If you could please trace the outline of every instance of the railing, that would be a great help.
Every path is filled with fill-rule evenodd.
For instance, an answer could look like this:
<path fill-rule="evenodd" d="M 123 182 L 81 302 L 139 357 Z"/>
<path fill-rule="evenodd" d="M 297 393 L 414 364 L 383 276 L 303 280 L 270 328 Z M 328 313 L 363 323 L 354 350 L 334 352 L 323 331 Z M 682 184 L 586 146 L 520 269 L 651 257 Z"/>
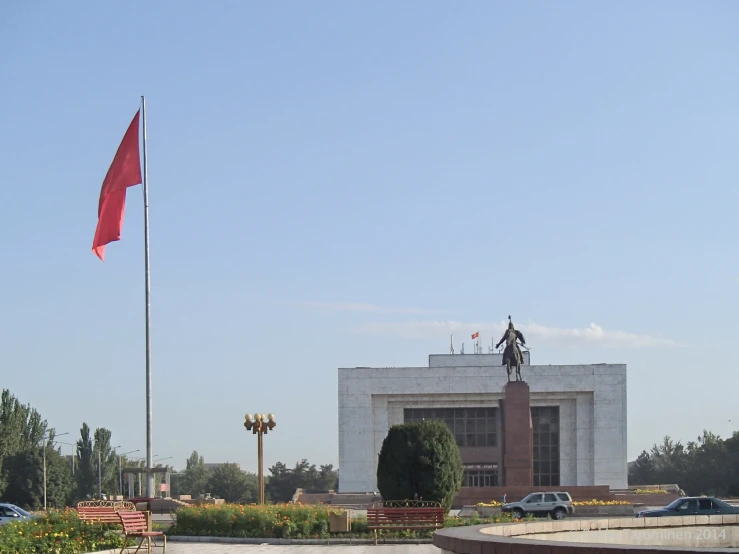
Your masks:
<path fill-rule="evenodd" d="M 374 508 L 441 508 L 440 502 L 420 500 L 394 500 L 392 501 L 382 501 L 373 503 L 371 507 Z"/>
<path fill-rule="evenodd" d="M 126 501 L 116 501 L 94 500 L 90 500 L 88 501 L 81 501 L 77 504 L 77 508 L 84 507 L 112 507 L 116 511 L 135 511 L 136 507 L 133 503 Z"/>

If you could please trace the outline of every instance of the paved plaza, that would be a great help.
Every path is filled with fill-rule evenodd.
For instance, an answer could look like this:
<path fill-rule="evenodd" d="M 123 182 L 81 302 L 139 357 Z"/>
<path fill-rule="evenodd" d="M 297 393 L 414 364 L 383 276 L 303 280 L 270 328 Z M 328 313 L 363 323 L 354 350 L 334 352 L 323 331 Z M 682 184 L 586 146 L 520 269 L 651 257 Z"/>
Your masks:
<path fill-rule="evenodd" d="M 189 543 L 167 542 L 167 554 L 439 554 L 441 550 L 430 544 L 415 545 L 411 544 L 389 545 L 324 546 L 250 545 L 236 545 L 208 543 Z"/>

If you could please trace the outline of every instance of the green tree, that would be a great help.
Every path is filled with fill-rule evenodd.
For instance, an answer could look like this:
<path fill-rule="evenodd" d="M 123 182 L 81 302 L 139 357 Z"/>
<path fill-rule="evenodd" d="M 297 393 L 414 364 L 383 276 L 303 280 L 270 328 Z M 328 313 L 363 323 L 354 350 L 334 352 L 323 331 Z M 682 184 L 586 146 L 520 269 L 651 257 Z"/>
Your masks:
<path fill-rule="evenodd" d="M 29 449 L 6 457 L 3 466 L 7 476 L 7 485 L 2 497 L 4 501 L 11 502 L 29 510 L 36 510 L 43 507 L 43 463 L 41 449 Z"/>
<path fill-rule="evenodd" d="M 47 449 L 46 459 L 47 473 L 47 505 L 51 508 L 61 508 L 72 504 L 74 500 L 76 485 L 71 469 L 71 464 L 69 460 L 61 454 L 61 451 L 50 446 Z"/>
<path fill-rule="evenodd" d="M 727 478 L 727 495 L 734 497 L 739 496 L 739 432 L 734 432 L 732 436 L 724 441 L 726 451 L 728 470 L 726 480 Z"/>
<path fill-rule="evenodd" d="M 196 497 L 206 492 L 206 487 L 208 483 L 209 472 L 205 465 L 203 456 L 199 455 L 197 451 L 194 450 L 186 462 L 186 468 L 182 473 L 178 482 L 178 487 L 181 494 L 187 494 Z"/>
<path fill-rule="evenodd" d="M 5 388 L 0 396 L 0 496 L 8 484 L 9 475 L 7 469 L 2 469 L 4 465 L 4 459 L 15 454 L 37 447 L 40 443 L 47 429 L 47 422 L 41 418 L 40 414 L 29 405 L 24 405 Z"/>
<path fill-rule="evenodd" d="M 283 462 L 278 462 L 269 468 L 271 475 L 268 483 L 265 483 L 265 494 L 274 502 L 286 502 L 290 500 L 294 494 L 297 487 L 294 486 L 293 470 L 289 469 Z"/>
<path fill-rule="evenodd" d="M 216 498 L 222 498 L 229 502 L 253 502 L 257 500 L 257 480 L 256 475 L 250 475 L 241 470 L 234 464 L 227 463 L 220 466 L 211 471 L 208 481 L 207 486 L 208 491 Z"/>
<path fill-rule="evenodd" d="M 43 473 L 44 464 L 43 459 L 43 446 L 39 446 L 15 454 L 7 459 L 5 468 L 8 473 L 9 481 L 7 486 L 2 500 L 33 509 L 41 509 L 44 504 Z M 62 508 L 71 502 L 75 487 L 70 465 L 57 449 L 46 445 L 46 484 L 47 506 L 51 508 Z"/>
<path fill-rule="evenodd" d="M 331 464 L 323 465 L 318 469 L 315 464 L 310 464 L 305 458 L 295 463 L 294 468 L 289 468 L 281 461 L 269 468 L 271 475 L 265 485 L 265 494 L 274 502 L 285 502 L 290 501 L 298 488 L 308 490 L 336 490 L 338 483 L 338 473 Z"/>
<path fill-rule="evenodd" d="M 95 471 L 99 471 L 102 488 L 102 492 L 105 494 L 113 493 L 119 489 L 118 465 L 118 458 L 116 453 L 111 446 L 111 431 L 105 428 L 97 428 L 94 433 L 93 457 L 92 462 L 95 468 Z M 100 467 L 98 470 L 98 463 Z"/>
<path fill-rule="evenodd" d="M 739 433 L 735 433 L 728 439 L 724 439 L 704 429 L 703 434 L 694 441 L 689 441 L 684 448 L 680 441 L 675 442 L 667 435 L 659 445 L 655 444 L 650 453 L 643 452 L 631 466 L 629 472 L 629 483 L 633 485 L 666 484 L 677 483 L 688 495 L 705 495 L 725 496 L 739 494 Z"/>
<path fill-rule="evenodd" d="M 445 423 L 438 421 L 421 421 L 392 426 L 384 441 L 378 458 L 377 480 L 379 491 L 384 499 L 388 501 L 393 500 L 420 499 L 440 502 L 445 509 L 450 509 L 455 495 L 461 487 L 463 479 L 463 467 L 460 452 L 453 435 Z"/>
<path fill-rule="evenodd" d="M 321 465 L 319 473 L 319 488 L 323 490 L 337 490 L 338 486 L 338 472 L 334 470 L 332 464 L 325 465 Z"/>
<path fill-rule="evenodd" d="M 653 446 L 651 456 L 655 463 L 656 471 L 656 476 L 659 476 L 661 483 L 684 483 L 688 468 L 689 457 L 685 448 L 680 441 L 675 442 L 668 436 L 664 436 L 662 444 Z"/>
<path fill-rule="evenodd" d="M 97 494 L 97 485 L 96 460 L 93 463 L 93 443 L 90 434 L 90 429 L 87 423 L 83 423 L 80 432 L 80 438 L 77 442 L 75 458 L 75 478 L 77 486 L 77 499 L 92 498 Z"/>
<path fill-rule="evenodd" d="M 645 485 L 656 484 L 656 466 L 653 459 L 648 452 L 643 451 L 629 469 L 628 476 L 628 480 L 629 484 L 638 485 Z"/>

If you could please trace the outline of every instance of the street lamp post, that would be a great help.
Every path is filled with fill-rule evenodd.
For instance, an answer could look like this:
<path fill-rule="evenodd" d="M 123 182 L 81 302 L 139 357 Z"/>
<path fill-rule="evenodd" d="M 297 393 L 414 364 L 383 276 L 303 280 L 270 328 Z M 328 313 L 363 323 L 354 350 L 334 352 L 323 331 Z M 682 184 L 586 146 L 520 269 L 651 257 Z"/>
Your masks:
<path fill-rule="evenodd" d="M 276 425 L 274 414 L 271 413 L 266 416 L 267 421 L 265 421 L 265 414 L 259 413 L 254 415 L 246 413 L 244 425 L 247 431 L 251 430 L 253 434 L 256 434 L 258 439 L 258 486 L 259 490 L 258 495 L 258 500 L 259 504 L 265 504 L 265 491 L 263 465 L 263 435 L 274 429 Z"/>

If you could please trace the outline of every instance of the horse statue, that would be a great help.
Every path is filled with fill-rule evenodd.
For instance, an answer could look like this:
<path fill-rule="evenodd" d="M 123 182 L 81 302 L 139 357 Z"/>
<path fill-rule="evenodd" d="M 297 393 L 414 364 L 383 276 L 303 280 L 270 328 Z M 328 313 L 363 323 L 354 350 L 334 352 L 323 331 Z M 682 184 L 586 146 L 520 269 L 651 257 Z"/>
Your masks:
<path fill-rule="evenodd" d="M 509 314 L 509 325 L 502 338 L 497 344 L 495 348 L 499 348 L 502 343 L 506 341 L 506 347 L 503 354 L 503 363 L 506 367 L 509 383 L 511 380 L 511 375 L 514 367 L 516 372 L 515 381 L 523 381 L 520 370 L 523 361 L 523 357 L 518 342 L 520 341 L 521 345 L 525 345 L 525 340 L 523 334 L 519 331 L 515 329 L 511 320 L 511 316 Z"/>

